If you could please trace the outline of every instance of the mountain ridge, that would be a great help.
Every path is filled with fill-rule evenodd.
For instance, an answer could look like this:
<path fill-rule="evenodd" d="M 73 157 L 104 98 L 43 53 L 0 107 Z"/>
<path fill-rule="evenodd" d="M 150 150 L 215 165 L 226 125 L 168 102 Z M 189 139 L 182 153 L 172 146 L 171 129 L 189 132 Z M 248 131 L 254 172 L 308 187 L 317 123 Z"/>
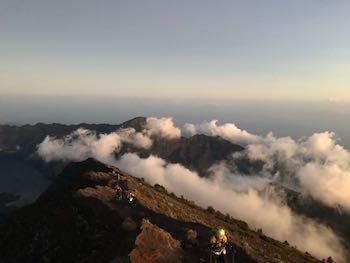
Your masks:
<path fill-rule="evenodd" d="M 134 147 L 130 144 L 124 144 L 120 150 L 116 155 L 117 159 L 127 153 L 135 153 L 142 158 L 146 158 L 152 155 L 158 156 L 169 163 L 178 163 L 191 170 L 196 172 L 201 176 L 208 176 L 208 168 L 221 161 L 229 159 L 227 163 L 235 167 L 244 174 L 252 175 L 257 174 L 263 165 L 260 163 L 252 163 L 243 158 L 233 164 L 229 157 L 235 152 L 244 151 L 244 148 L 221 138 L 198 134 L 188 138 L 184 137 L 173 139 L 168 139 L 152 137 L 153 145 L 148 149 L 141 149 Z M 32 165 L 43 173 L 47 177 L 53 180 L 57 174 L 61 172 L 66 163 L 60 162 L 53 162 L 47 163 L 35 155 L 37 144 L 41 142 L 47 135 L 59 138 L 68 134 L 80 127 L 95 130 L 99 133 L 104 133 L 113 132 L 119 129 L 126 128 L 133 128 L 139 132 L 143 131 L 146 123 L 146 117 L 137 117 L 118 125 L 102 124 L 81 124 L 73 125 L 47 124 L 39 123 L 35 125 L 25 125 L 20 127 L 14 126 L 6 132 L 1 134 L 2 127 L 0 124 L 0 140 L 5 140 L 3 135 L 10 134 L 12 137 L 4 144 L 13 145 L 7 150 L 16 150 L 10 155 L 14 155 Z M 349 231 L 349 215 L 345 213 L 341 214 L 334 209 L 328 208 L 316 201 L 306 197 L 301 194 L 283 187 L 283 197 L 286 196 L 286 201 L 291 209 L 298 214 L 309 217 L 329 226 L 340 236 L 344 238 L 344 245 L 349 249 L 350 240 L 348 235 Z M 21 141 L 28 143 L 21 146 Z M 22 138 L 18 142 L 16 138 Z M 20 149 L 16 149 L 19 143 Z M 20 129 L 24 127 L 24 131 Z"/>
<path fill-rule="evenodd" d="M 41 143 L 47 136 L 61 138 L 69 134 L 79 128 L 89 129 L 98 133 L 111 133 L 123 128 L 133 128 L 138 132 L 142 132 L 146 123 L 146 117 L 136 117 L 120 124 L 89 124 L 85 123 L 70 125 L 56 124 L 58 123 L 48 124 L 38 123 L 34 125 L 13 126 L 7 125 L 0 125 L 0 149 L 13 152 L 21 159 L 32 161 L 34 165 L 45 173 L 49 173 L 48 177 L 52 177 L 52 173 L 57 174 L 62 168 L 59 162 L 48 164 L 44 163 L 41 159 L 36 156 L 37 145 Z M 152 154 L 164 159 L 172 163 L 179 163 L 191 170 L 195 170 L 201 175 L 206 175 L 208 168 L 217 162 L 228 158 L 230 154 L 244 150 L 244 148 L 219 137 L 213 137 L 200 134 L 188 138 L 183 137 L 172 139 L 153 138 L 153 143 L 150 149 L 140 149 L 127 144 L 123 146 L 119 154 L 120 155 L 127 152 L 134 152 L 145 158 Z"/>
<path fill-rule="evenodd" d="M 207 245 L 212 229 L 220 225 L 227 229 L 230 239 L 237 251 L 236 258 L 240 262 L 321 262 L 308 254 L 302 253 L 286 244 L 279 242 L 267 237 L 260 232 L 251 231 L 244 222 L 232 219 L 217 212 L 198 207 L 192 202 L 167 192 L 160 186 L 152 186 L 142 180 L 125 173 L 115 167 L 106 165 L 92 159 L 77 163 L 70 163 L 56 179 L 54 183 L 41 195 L 35 203 L 15 211 L 6 224 L 0 227 L 0 262 L 67 262 L 66 260 L 77 262 L 110 262 L 117 259 L 121 262 L 127 261 L 128 255 L 134 247 L 136 238 L 140 233 L 140 228 L 143 219 L 147 219 L 153 224 L 170 233 L 175 239 L 182 241 L 183 237 L 189 229 L 195 230 L 198 234 L 199 247 L 184 250 L 184 257 L 181 262 L 206 262 L 208 255 Z M 137 192 L 137 203 L 133 206 L 117 202 L 115 198 L 115 193 L 111 185 L 118 175 L 127 180 L 130 188 Z M 130 231 L 122 228 L 123 224 L 127 219 L 138 226 Z"/>

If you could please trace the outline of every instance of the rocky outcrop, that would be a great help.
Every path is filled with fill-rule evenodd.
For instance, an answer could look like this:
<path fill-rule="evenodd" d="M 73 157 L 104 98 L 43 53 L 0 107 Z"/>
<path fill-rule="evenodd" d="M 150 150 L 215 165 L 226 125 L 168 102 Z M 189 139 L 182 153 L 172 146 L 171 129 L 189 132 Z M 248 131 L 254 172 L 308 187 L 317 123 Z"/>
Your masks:
<path fill-rule="evenodd" d="M 141 227 L 141 233 L 137 237 L 135 243 L 135 247 L 129 255 L 131 263 L 142 263 L 146 262 L 161 263 L 178 263 L 182 262 L 183 251 L 180 246 L 180 242 L 173 238 L 169 233 L 162 229 L 152 224 L 147 220 L 143 220 Z"/>

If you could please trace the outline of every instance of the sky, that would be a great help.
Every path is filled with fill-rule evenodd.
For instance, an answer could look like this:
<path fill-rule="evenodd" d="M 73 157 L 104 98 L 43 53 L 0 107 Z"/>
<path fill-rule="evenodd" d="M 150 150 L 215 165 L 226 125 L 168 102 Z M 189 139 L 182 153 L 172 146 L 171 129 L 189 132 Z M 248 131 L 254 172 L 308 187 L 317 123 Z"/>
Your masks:
<path fill-rule="evenodd" d="M 103 123 L 118 124 L 138 116 L 173 117 L 176 125 L 181 126 L 187 122 L 196 123 L 217 119 L 219 123 L 232 122 L 242 129 L 258 135 L 265 135 L 271 131 L 277 136 L 291 136 L 295 139 L 325 131 L 334 132 L 340 144 L 350 149 L 350 128 L 348 121 L 350 114 L 350 104 L 341 102 L 315 102 L 295 101 L 291 102 L 242 100 L 242 101 L 194 99 L 163 99 L 155 98 L 151 99 L 139 98 L 120 98 L 100 96 L 62 95 L 30 95 L 24 96 L 12 95 L 0 96 L 0 124 L 13 124 L 17 125 L 34 124 L 39 122 L 72 124 L 83 123 Z"/>
<path fill-rule="evenodd" d="M 0 0 L 0 96 L 11 95 L 58 95 L 63 96 L 80 95 L 141 98 L 242 99 L 259 100 L 344 101 L 350 101 L 350 1 L 310 0 L 306 1 L 252 0 L 237 1 L 185 0 L 174 1 L 164 0 L 133 1 L 98 0 L 26 0 Z"/>

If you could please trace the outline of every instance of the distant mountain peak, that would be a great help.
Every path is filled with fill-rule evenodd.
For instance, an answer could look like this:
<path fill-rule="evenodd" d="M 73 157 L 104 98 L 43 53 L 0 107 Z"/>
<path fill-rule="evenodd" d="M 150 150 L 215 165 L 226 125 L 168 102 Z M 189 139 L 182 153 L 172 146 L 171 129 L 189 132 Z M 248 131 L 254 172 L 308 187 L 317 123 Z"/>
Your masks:
<path fill-rule="evenodd" d="M 136 117 L 121 124 L 121 127 L 124 128 L 131 127 L 129 128 L 134 128 L 136 131 L 141 132 L 146 124 L 147 118 L 145 117 L 143 117 L 139 116 L 141 117 Z"/>

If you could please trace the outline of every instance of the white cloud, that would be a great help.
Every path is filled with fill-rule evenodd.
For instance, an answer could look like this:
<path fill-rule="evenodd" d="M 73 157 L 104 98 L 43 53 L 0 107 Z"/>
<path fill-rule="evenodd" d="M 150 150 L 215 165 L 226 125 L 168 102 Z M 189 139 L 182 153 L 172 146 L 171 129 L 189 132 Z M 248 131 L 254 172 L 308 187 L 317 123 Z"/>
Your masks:
<path fill-rule="evenodd" d="M 196 125 L 188 123 L 184 124 L 184 132 L 189 135 L 192 136 L 196 134 L 204 134 L 210 136 L 219 136 L 233 143 L 238 144 L 245 144 L 257 142 L 260 140 L 259 136 L 254 135 L 244 130 L 239 129 L 234 123 L 226 123 L 222 125 L 217 125 L 218 120 L 213 120 L 209 122 L 205 122 Z"/>
<path fill-rule="evenodd" d="M 235 174 L 231 173 L 228 167 L 224 161 L 219 163 L 212 166 L 209 170 L 210 173 L 215 175 L 215 181 L 222 185 L 228 185 L 234 190 L 238 192 L 247 191 L 250 189 L 254 189 L 260 191 L 267 187 L 276 180 L 276 177 L 270 176 L 272 177 L 267 177 L 251 175 L 247 176 L 248 175 L 243 175 L 236 173 Z"/>
<path fill-rule="evenodd" d="M 196 134 L 204 134 L 210 136 L 219 136 L 233 143 L 246 144 L 246 152 L 235 154 L 233 158 L 238 158 L 244 155 L 253 161 L 260 160 L 265 162 L 263 173 L 271 178 L 276 171 L 280 174 L 284 181 L 282 182 L 294 188 L 300 188 L 305 193 L 322 202 L 328 206 L 335 207 L 339 206 L 350 212 L 350 198 L 343 198 L 349 196 L 350 192 L 350 187 L 342 187 L 348 184 L 350 173 L 350 152 L 337 143 L 334 133 L 330 132 L 316 133 L 308 138 L 296 141 L 290 137 L 285 137 L 277 138 L 271 132 L 265 136 L 255 135 L 240 129 L 233 123 L 226 123 L 219 126 L 215 120 L 197 125 L 188 123 L 184 124 L 184 133 L 189 136 Z M 326 171 L 336 171 L 326 176 Z M 316 174 L 310 174 L 311 169 Z M 335 191 L 339 194 L 329 194 Z"/>
<path fill-rule="evenodd" d="M 89 157 L 92 157 L 104 162 L 110 162 L 113 158 L 113 154 L 119 151 L 123 143 L 128 143 L 140 148 L 148 148 L 152 145 L 152 141 L 146 136 L 140 133 L 136 133 L 134 129 L 126 129 L 111 133 L 98 135 L 95 132 L 85 129 L 80 128 L 70 134 L 62 138 L 56 138 L 48 136 L 44 139 L 44 141 L 37 146 L 37 153 L 47 162 L 55 160 L 72 161 L 81 161 Z"/>
<path fill-rule="evenodd" d="M 350 176 L 350 152 L 343 147 L 337 144 L 334 133 L 326 132 L 322 133 L 316 133 L 309 137 L 297 142 L 290 137 L 276 138 L 270 133 L 262 142 L 248 145 L 245 155 L 252 160 L 261 160 L 265 162 L 264 170 L 271 173 L 277 168 L 283 171 L 285 177 L 293 180 L 297 180 L 302 191 L 307 194 L 329 206 L 334 207 L 341 207 L 350 212 Z M 241 156 L 236 153 L 235 158 Z"/>
<path fill-rule="evenodd" d="M 327 205 L 333 207 L 340 206 L 350 212 L 350 170 L 341 168 L 338 164 L 330 164 L 308 163 L 299 170 L 298 169 L 297 175 L 302 185 L 304 190 L 313 197 L 321 201 Z"/>
<path fill-rule="evenodd" d="M 120 168 L 138 177 L 142 177 L 152 184 L 158 183 L 164 186 L 170 191 L 194 201 L 203 207 L 212 206 L 224 213 L 229 213 L 234 217 L 245 221 L 252 226 L 258 228 L 262 228 L 264 232 L 273 237 L 282 241 L 286 240 L 295 245 L 300 249 L 310 252 L 320 258 L 331 256 L 340 262 L 344 262 L 344 252 L 340 241 L 330 229 L 309 219 L 293 214 L 290 208 L 285 205 L 274 192 L 272 188 L 267 188 L 271 191 L 263 191 L 263 193 L 257 190 L 267 186 L 268 181 L 264 180 L 256 181 L 237 176 L 233 174 L 229 176 L 223 166 L 218 166 L 213 169 L 213 177 L 209 179 L 199 177 L 196 173 L 189 170 L 178 164 L 169 164 L 157 157 L 151 156 L 146 159 L 142 159 L 135 154 L 125 154 L 122 158 L 115 163 Z"/>
<path fill-rule="evenodd" d="M 128 128 L 118 131 L 118 135 L 121 137 L 122 141 L 126 143 L 131 144 L 138 148 L 143 148 L 147 149 L 151 147 L 153 143 L 151 139 L 151 138 L 144 133 L 136 132 L 137 131 L 133 128 Z"/>
<path fill-rule="evenodd" d="M 193 136 L 197 134 L 197 129 L 195 125 L 191 123 L 185 123 L 183 129 L 184 134 L 189 137 Z"/>
<path fill-rule="evenodd" d="M 158 118 L 152 117 L 146 118 L 145 131 L 149 136 L 156 136 L 168 139 L 173 139 L 180 138 L 181 136 L 181 130 L 175 126 L 174 122 L 173 122 L 172 118 L 168 117 Z"/>

